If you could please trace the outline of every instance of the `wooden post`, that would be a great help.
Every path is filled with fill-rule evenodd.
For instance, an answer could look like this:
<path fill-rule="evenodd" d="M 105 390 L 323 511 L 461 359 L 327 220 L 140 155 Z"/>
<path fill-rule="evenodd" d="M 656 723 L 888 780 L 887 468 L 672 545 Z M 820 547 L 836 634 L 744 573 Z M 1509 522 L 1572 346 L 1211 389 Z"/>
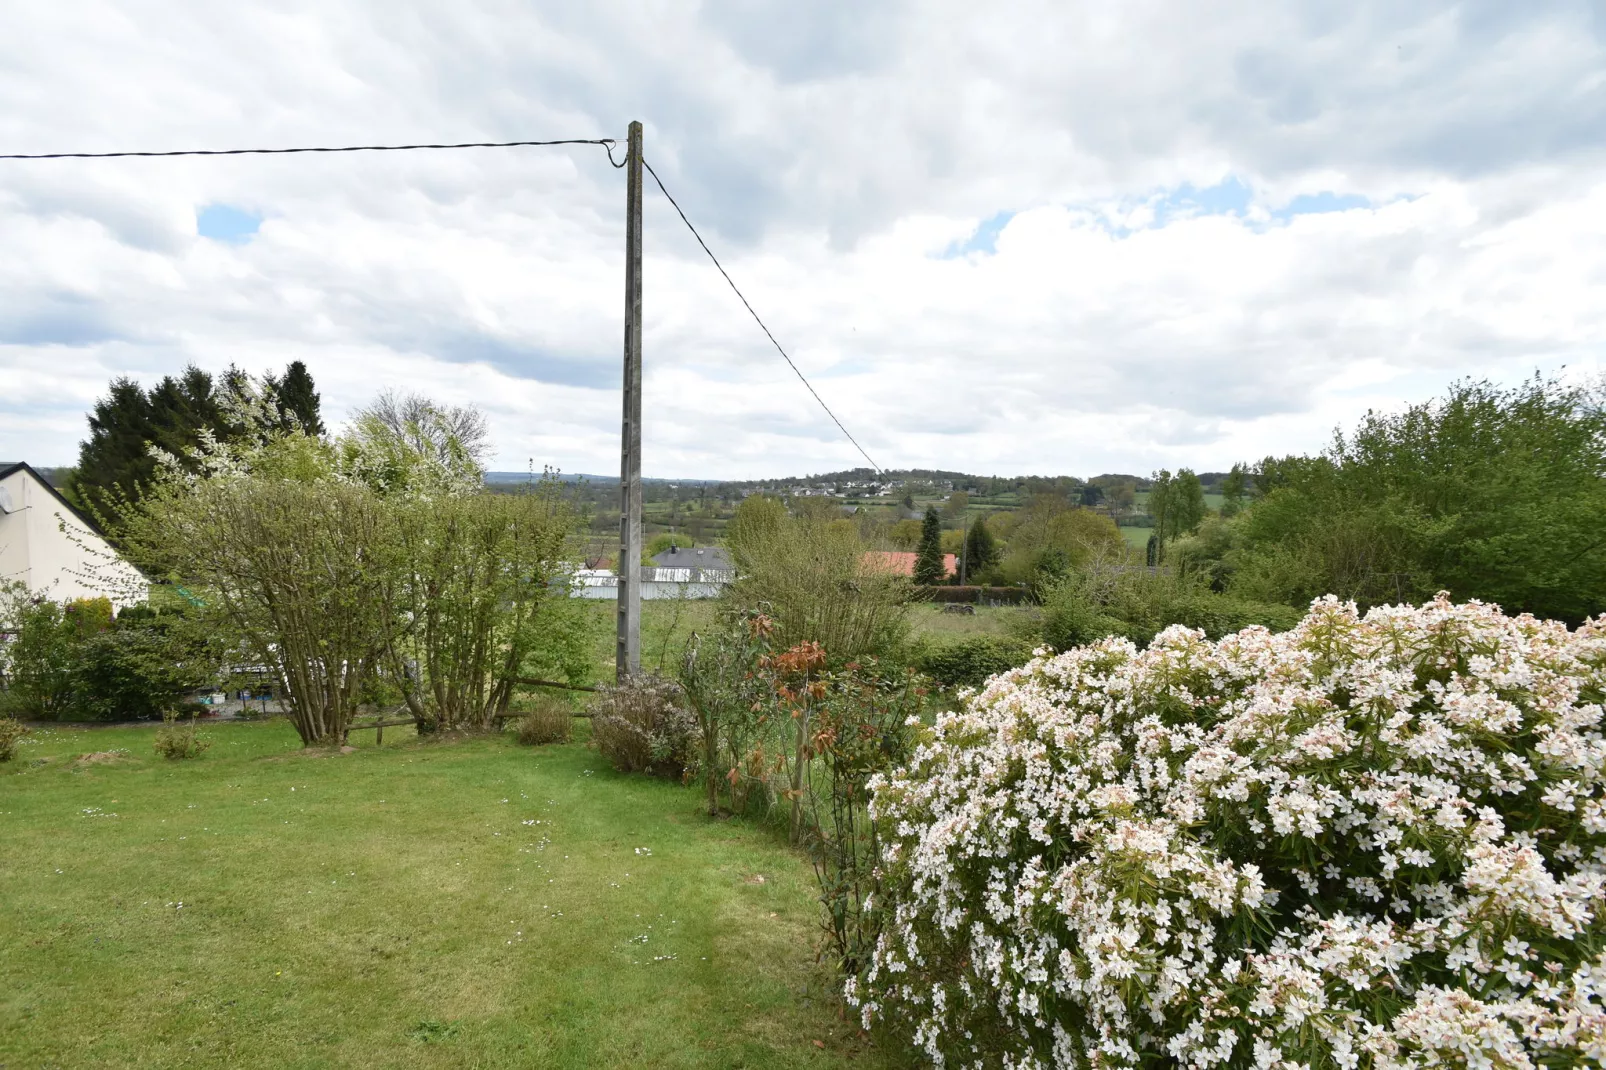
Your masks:
<path fill-rule="evenodd" d="M 643 211 L 642 124 L 633 120 L 628 128 L 626 262 L 621 481 L 620 550 L 617 571 L 617 625 L 616 678 L 620 682 L 640 672 L 640 559 L 642 550 L 641 425 L 642 355 L 641 338 L 642 312 L 642 239 Z"/>

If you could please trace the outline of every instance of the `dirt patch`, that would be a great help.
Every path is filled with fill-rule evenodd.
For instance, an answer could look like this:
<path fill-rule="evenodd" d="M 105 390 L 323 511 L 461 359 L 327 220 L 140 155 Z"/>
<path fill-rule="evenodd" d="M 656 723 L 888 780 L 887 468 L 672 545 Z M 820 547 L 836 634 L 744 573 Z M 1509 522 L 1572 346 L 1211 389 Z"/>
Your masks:
<path fill-rule="evenodd" d="M 134 761 L 133 756 L 126 750 L 115 750 L 110 751 L 86 753 L 74 757 L 74 763 L 78 765 L 107 765 Z"/>

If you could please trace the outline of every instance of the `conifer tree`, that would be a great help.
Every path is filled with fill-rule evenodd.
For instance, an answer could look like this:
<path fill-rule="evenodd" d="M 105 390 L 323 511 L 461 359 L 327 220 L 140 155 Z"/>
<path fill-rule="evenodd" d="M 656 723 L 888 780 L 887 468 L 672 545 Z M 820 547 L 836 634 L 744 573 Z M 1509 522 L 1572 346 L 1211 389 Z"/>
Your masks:
<path fill-rule="evenodd" d="M 928 507 L 923 520 L 921 539 L 918 547 L 913 579 L 915 583 L 923 585 L 936 585 L 945 582 L 947 572 L 941 547 L 941 518 L 935 507 Z"/>
<path fill-rule="evenodd" d="M 225 411 L 227 397 L 251 390 L 251 376 L 233 365 L 218 378 L 192 364 L 177 376 L 167 376 L 147 391 L 127 376 L 113 381 L 106 397 L 98 400 L 88 417 L 90 435 L 81 445 L 78 463 L 66 489 L 67 495 L 102 523 L 115 522 L 123 508 L 140 500 L 157 470 L 149 449 L 154 446 L 180 458 L 200 443 L 203 430 L 224 442 L 241 434 L 241 429 L 228 423 Z M 281 414 L 291 414 L 309 434 L 323 434 L 318 395 L 305 365 L 297 360 L 288 366 L 282 380 L 268 375 L 263 381 Z M 286 417 L 282 426 L 288 431 L 294 422 Z"/>
<path fill-rule="evenodd" d="M 137 382 L 126 376 L 113 381 L 106 397 L 98 400 L 88 418 L 90 436 L 80 446 L 79 459 L 70 484 L 71 496 L 92 513 L 106 517 L 115 516 L 120 502 L 136 500 L 153 475 L 156 462 L 149 456 L 147 444 L 155 435 L 149 398 Z"/>
<path fill-rule="evenodd" d="M 978 516 L 967 532 L 965 544 L 966 569 L 973 576 L 997 561 L 999 555 L 995 539 L 983 516 Z"/>
<path fill-rule="evenodd" d="M 291 424 L 291 416 L 301 429 L 311 436 L 322 436 L 325 430 L 320 413 L 320 398 L 311 375 L 302 361 L 296 360 L 289 364 L 282 379 L 267 376 L 267 383 L 287 429 Z"/>
<path fill-rule="evenodd" d="M 188 449 L 199 445 L 201 429 L 209 429 L 220 435 L 221 413 L 213 378 L 210 374 L 192 364 L 178 377 L 166 377 L 147 393 L 150 416 L 150 442 L 181 458 Z"/>

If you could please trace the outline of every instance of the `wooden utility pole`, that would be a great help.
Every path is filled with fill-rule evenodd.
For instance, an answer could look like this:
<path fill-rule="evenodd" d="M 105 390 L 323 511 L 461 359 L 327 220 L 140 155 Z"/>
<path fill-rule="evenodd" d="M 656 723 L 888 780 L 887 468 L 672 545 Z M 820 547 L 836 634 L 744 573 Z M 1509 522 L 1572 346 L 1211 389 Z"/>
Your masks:
<path fill-rule="evenodd" d="M 617 573 L 617 625 L 616 678 L 621 683 L 640 672 L 640 561 L 643 549 L 641 465 L 642 317 L 642 249 L 643 203 L 642 124 L 634 120 L 628 127 L 625 314 L 624 336 L 620 543 Z"/>

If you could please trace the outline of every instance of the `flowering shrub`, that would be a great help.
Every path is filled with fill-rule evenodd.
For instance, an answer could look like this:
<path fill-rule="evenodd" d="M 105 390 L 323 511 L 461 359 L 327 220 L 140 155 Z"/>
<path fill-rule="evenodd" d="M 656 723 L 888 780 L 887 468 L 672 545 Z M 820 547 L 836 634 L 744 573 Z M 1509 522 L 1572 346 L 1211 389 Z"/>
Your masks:
<path fill-rule="evenodd" d="M 678 779 L 695 759 L 697 743 L 697 720 L 683 708 L 681 690 L 674 682 L 648 676 L 632 678 L 616 686 L 600 688 L 590 707 L 592 714 L 592 741 L 601 753 L 620 772 L 646 772 Z"/>
<path fill-rule="evenodd" d="M 1321 599 L 1294 631 L 1275 636 L 1258 627 L 1212 642 L 1182 626 L 1165 629 L 1144 652 L 1118 638 L 1035 661 L 996 679 L 937 724 L 904 771 L 874 782 L 888 920 L 869 966 L 848 988 L 865 1021 L 903 1020 L 936 1063 L 1022 1067 L 1501 1067 L 1598 1065 L 1606 1058 L 1605 747 L 1601 727 L 1606 670 L 1606 618 L 1567 628 L 1441 597 L 1421 607 L 1379 607 L 1360 617 L 1353 605 Z"/>

